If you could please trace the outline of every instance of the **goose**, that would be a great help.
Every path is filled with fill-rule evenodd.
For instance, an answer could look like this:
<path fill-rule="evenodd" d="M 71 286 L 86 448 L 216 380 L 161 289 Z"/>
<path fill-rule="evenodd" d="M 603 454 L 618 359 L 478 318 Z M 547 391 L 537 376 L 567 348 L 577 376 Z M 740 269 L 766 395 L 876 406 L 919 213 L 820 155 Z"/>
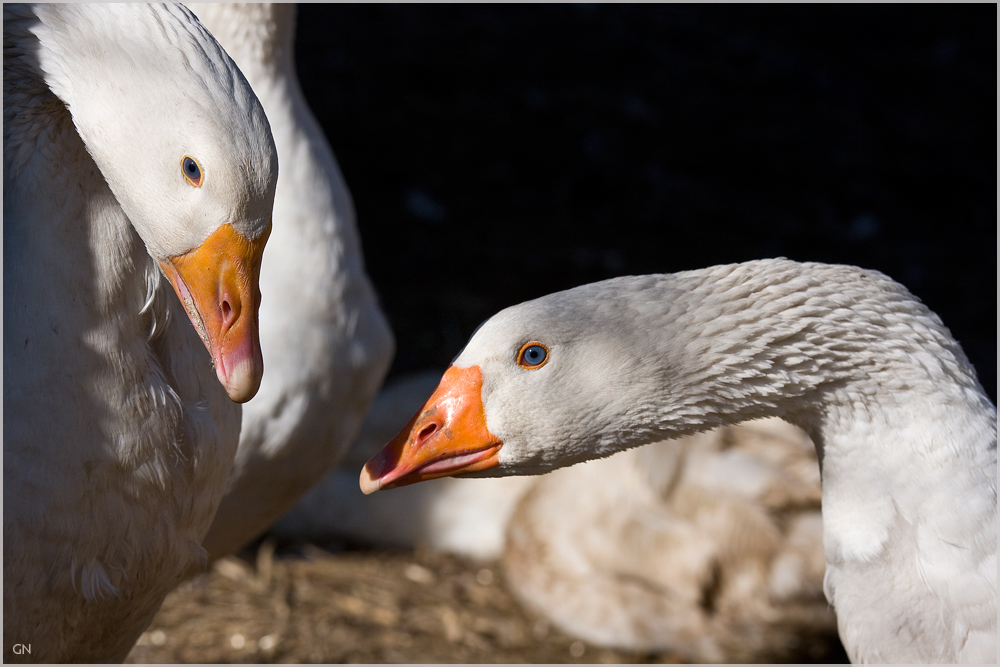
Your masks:
<path fill-rule="evenodd" d="M 394 339 L 365 270 L 351 197 L 334 156 L 299 87 L 294 64 L 294 33 L 296 9 L 294 4 L 193 4 L 188 6 L 219 41 L 246 76 L 267 114 L 281 166 L 275 197 L 274 218 L 282 222 L 271 234 L 261 269 L 260 342 L 269 368 L 254 399 L 244 405 L 239 447 L 220 507 L 203 543 L 211 561 L 232 552 L 261 533 L 290 508 L 336 463 L 358 432 L 367 411 L 384 378 L 393 355 Z"/>
<path fill-rule="evenodd" d="M 900 285 L 881 273 L 855 267 L 770 259 L 669 274 L 622 277 L 570 289 L 505 309 L 483 323 L 445 373 L 437 390 L 400 433 L 361 469 L 360 485 L 366 493 L 443 476 L 468 473 L 490 476 L 537 474 L 655 441 L 758 418 L 779 417 L 805 430 L 816 447 L 822 483 L 824 593 L 837 614 L 839 636 L 854 662 L 992 662 L 996 660 L 996 412 L 960 347 L 936 315 Z"/>
<path fill-rule="evenodd" d="M 535 480 L 509 518 L 501 564 L 509 589 L 527 606 L 565 632 L 594 645 L 643 653 L 666 652 L 692 662 L 726 663 L 840 660 L 835 617 L 822 592 L 824 568 L 819 475 L 814 446 L 801 430 L 774 417 L 634 448 L 534 477 L 513 477 L 488 480 L 443 478 L 469 485 L 514 478 Z"/>
<path fill-rule="evenodd" d="M 207 558 L 201 543 L 221 498 L 236 450 L 240 425 L 240 405 L 256 393 L 264 369 L 257 330 L 258 278 L 263 248 L 269 235 L 278 161 L 264 110 L 234 63 L 191 13 L 179 5 L 43 5 L 4 5 L 4 660 L 120 662 L 188 567 Z M 31 652 L 13 655 L 15 643 Z"/>

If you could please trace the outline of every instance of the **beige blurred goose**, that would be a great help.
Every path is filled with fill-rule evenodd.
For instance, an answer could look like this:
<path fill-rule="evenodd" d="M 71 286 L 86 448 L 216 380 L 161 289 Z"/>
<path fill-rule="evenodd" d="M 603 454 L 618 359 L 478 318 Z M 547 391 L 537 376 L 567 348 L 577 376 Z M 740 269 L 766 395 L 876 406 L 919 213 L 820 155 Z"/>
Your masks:
<path fill-rule="evenodd" d="M 295 4 L 193 4 L 189 6 L 235 60 L 259 98 L 270 123 L 281 166 L 273 212 L 280 224 L 271 234 L 261 270 L 260 342 L 268 369 L 256 398 L 244 406 L 239 447 L 224 498 L 204 544 L 212 559 L 227 555 L 260 533 L 283 514 L 331 468 L 353 440 L 384 377 L 393 353 L 393 337 L 365 271 L 351 198 L 333 154 L 300 89 L 294 65 Z"/>
<path fill-rule="evenodd" d="M 494 475 L 535 474 L 654 441 L 760 417 L 779 416 L 804 429 L 815 443 L 821 467 L 826 596 L 836 610 L 840 636 L 852 660 L 860 662 L 991 662 L 996 660 L 996 412 L 961 349 L 938 318 L 901 286 L 879 273 L 845 266 L 763 260 L 675 274 L 619 278 L 558 293 L 503 310 L 485 323 L 446 372 L 437 391 L 403 431 L 362 469 L 361 484 L 366 491 L 459 473 Z"/>
<path fill-rule="evenodd" d="M 183 6 L 115 5 L 4 5 L 4 658 L 14 660 L 13 644 L 31 645 L 31 661 L 120 662 L 186 568 L 206 560 L 201 543 L 220 500 L 238 443 L 240 402 L 253 397 L 263 368 L 257 333 L 258 277 L 262 250 L 270 229 L 277 160 L 266 117 L 244 77 L 212 37 Z M 184 307 L 160 278 L 163 269 Z"/>
<path fill-rule="evenodd" d="M 567 632 L 593 644 L 644 652 L 665 651 L 695 662 L 737 663 L 829 659 L 838 649 L 835 615 L 823 595 L 823 558 L 819 474 L 813 445 L 799 429 L 773 418 L 640 447 L 529 479 L 537 479 L 510 518 L 503 560 L 507 583 L 522 600 Z M 459 480 L 470 486 L 490 480 Z"/>

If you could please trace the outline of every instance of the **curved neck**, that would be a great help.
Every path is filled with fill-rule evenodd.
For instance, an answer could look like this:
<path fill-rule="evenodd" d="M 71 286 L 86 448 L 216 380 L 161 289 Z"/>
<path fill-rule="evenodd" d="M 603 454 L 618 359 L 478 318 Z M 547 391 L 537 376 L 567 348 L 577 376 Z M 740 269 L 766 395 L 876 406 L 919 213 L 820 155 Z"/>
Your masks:
<path fill-rule="evenodd" d="M 171 75 L 178 71 L 187 71 L 193 80 L 213 83 L 193 90 L 191 86 L 178 87 L 178 94 L 206 94 L 220 99 L 241 92 L 235 81 L 239 76 L 216 41 L 191 19 L 191 13 L 181 5 L 41 5 L 31 7 L 32 16 L 25 16 L 25 39 L 36 39 L 37 48 L 24 50 L 29 58 L 35 59 L 38 70 L 47 85 L 71 110 L 85 141 L 90 130 L 107 132 L 126 113 L 149 114 L 149 105 L 137 107 L 133 100 L 144 101 L 150 91 L 172 85 Z"/>
<path fill-rule="evenodd" d="M 661 427 L 675 432 L 769 416 L 782 417 L 806 430 L 816 443 L 826 483 L 830 484 L 830 458 L 848 457 L 855 448 L 864 448 L 869 470 L 898 451 L 910 456 L 937 451 L 961 451 L 982 464 L 991 452 L 995 462 L 996 411 L 977 380 L 974 369 L 939 318 L 901 286 L 881 274 L 854 268 L 771 260 L 676 274 L 660 287 L 670 291 L 663 310 L 656 315 L 666 336 L 660 345 L 666 396 L 659 397 L 666 409 Z M 687 403 L 698 410 L 677 409 Z"/>
<path fill-rule="evenodd" d="M 780 416 L 796 422 L 819 438 L 842 422 L 900 406 L 911 410 L 916 402 L 932 406 L 949 405 L 961 413 L 996 413 L 963 352 L 939 318 L 901 286 L 880 273 L 849 267 L 768 260 L 675 274 L 658 287 L 665 295 L 663 308 L 652 314 L 664 336 L 656 345 L 664 364 L 660 371 L 668 386 L 665 405 L 699 404 L 699 420 L 706 412 L 727 423 L 765 416 Z M 846 409 L 853 417 L 837 419 Z M 683 420 L 685 412 L 670 409 Z"/>
<path fill-rule="evenodd" d="M 246 4 L 214 3 L 189 3 L 188 7 L 223 46 L 240 68 L 259 96 L 263 96 L 260 86 L 294 75 L 294 39 L 296 16 L 295 4 L 276 3 Z"/>
<path fill-rule="evenodd" d="M 39 18 L 33 13 L 38 7 L 5 7 L 5 92 L 4 187 L 5 251 L 17 252 L 17 261 L 4 263 L 5 278 L 11 281 L 4 308 L 17 320 L 35 321 L 12 305 L 17 302 L 44 319 L 53 319 L 53 331 L 92 330 L 111 322 L 126 330 L 146 318 L 136 317 L 143 308 L 143 297 L 123 275 L 136 275 L 141 285 L 144 273 L 159 277 L 141 242 L 81 138 L 78 128 L 63 99 L 57 97 L 44 80 L 45 44 L 38 44 Z M 86 291 L 88 296 L 69 302 L 60 297 L 71 291 Z M 53 340 L 51 367 L 60 365 L 54 359 L 65 354 Z M 45 314 L 35 312 L 52 303 L 63 303 L 59 309 Z M 7 358 L 12 363 L 19 363 L 23 355 Z M 33 341 L 40 345 L 47 337 Z"/>
<path fill-rule="evenodd" d="M 696 422 L 734 423 L 755 417 L 778 416 L 805 429 L 814 439 L 821 462 L 827 598 L 837 607 L 842 637 L 854 660 L 912 662 L 961 659 L 966 633 L 986 631 L 995 635 L 995 592 L 984 572 L 996 566 L 996 411 L 959 346 L 937 317 L 899 285 L 879 274 L 846 267 L 753 262 L 713 275 L 711 270 L 681 274 L 671 287 L 680 291 L 668 309 L 667 373 L 685 379 L 669 389 L 662 427 L 669 431 L 688 430 Z M 892 637 L 877 634 L 887 618 L 903 619 L 904 626 Z M 697 412 L 683 410 L 685 400 L 698 406 Z M 969 596 L 986 585 L 989 592 Z"/>

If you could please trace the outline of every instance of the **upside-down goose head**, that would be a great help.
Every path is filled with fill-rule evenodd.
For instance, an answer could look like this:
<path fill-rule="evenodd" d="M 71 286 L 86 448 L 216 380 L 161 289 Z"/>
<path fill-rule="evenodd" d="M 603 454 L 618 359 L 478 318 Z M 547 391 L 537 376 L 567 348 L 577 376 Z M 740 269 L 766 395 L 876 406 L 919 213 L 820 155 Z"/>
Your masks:
<path fill-rule="evenodd" d="M 277 156 L 266 116 L 251 88 L 232 60 L 186 8 L 179 5 L 156 8 L 153 22 L 146 15 L 151 8 L 139 5 L 122 12 L 38 10 L 43 23 L 35 31 L 45 48 L 40 51 L 40 65 L 51 88 L 66 104 L 84 144 L 153 258 L 160 264 L 210 353 L 219 379 L 233 401 L 243 402 L 253 397 L 261 382 L 263 363 L 258 335 L 259 275 L 263 249 L 269 233 L 277 173 Z M 180 67 L 194 75 L 180 79 L 170 74 Z M 182 21 L 168 20 L 170 14 L 182 14 Z"/>

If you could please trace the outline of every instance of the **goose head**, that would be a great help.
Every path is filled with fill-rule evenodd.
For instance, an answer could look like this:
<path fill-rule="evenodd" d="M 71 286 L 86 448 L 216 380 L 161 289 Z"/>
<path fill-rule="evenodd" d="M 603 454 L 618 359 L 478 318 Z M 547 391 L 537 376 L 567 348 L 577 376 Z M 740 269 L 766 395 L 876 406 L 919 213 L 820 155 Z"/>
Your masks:
<path fill-rule="evenodd" d="M 277 154 L 264 111 L 243 75 L 217 42 L 183 6 L 96 6 L 87 10 L 39 8 L 39 64 L 52 91 L 66 104 L 83 142 L 139 236 L 172 285 L 212 358 L 218 377 L 231 399 L 240 403 L 251 399 L 261 384 L 263 364 L 258 335 L 259 275 L 263 249 L 269 234 L 277 174 Z"/>
<path fill-rule="evenodd" d="M 610 455 L 642 437 L 645 406 L 643 400 L 661 391 L 648 367 L 643 341 L 628 325 L 631 309 L 624 300 L 603 298 L 611 286 L 600 283 L 550 295 L 505 309 L 483 323 L 445 373 L 433 395 L 394 439 L 363 467 L 360 484 L 365 493 L 451 475 L 497 476 L 537 474 L 592 458 Z M 629 415 L 627 429 L 620 415 Z"/>

